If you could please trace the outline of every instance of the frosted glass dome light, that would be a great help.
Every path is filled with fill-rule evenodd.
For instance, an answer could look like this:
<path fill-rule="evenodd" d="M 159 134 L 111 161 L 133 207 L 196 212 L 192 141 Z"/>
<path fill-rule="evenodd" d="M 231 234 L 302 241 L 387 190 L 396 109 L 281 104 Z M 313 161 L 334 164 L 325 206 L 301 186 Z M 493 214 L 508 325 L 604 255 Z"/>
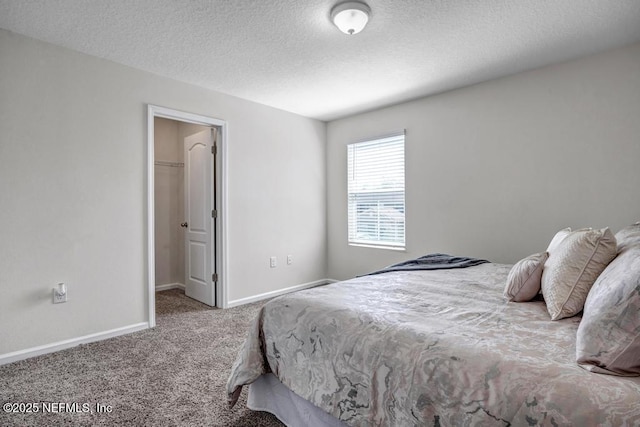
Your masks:
<path fill-rule="evenodd" d="M 336 5 L 331 12 L 331 17 L 334 24 L 343 32 L 350 35 L 356 34 L 362 31 L 368 22 L 371 10 L 366 4 L 359 2 L 347 2 Z"/>

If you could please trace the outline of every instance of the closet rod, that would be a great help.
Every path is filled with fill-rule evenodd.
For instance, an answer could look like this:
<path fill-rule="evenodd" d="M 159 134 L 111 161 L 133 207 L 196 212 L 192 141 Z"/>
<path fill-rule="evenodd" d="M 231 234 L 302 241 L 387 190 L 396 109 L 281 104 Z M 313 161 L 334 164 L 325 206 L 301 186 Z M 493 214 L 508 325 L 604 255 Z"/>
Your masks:
<path fill-rule="evenodd" d="M 177 167 L 184 167 L 184 163 L 180 162 L 176 162 L 164 161 L 159 160 L 154 162 L 154 164 L 158 166 Z"/>

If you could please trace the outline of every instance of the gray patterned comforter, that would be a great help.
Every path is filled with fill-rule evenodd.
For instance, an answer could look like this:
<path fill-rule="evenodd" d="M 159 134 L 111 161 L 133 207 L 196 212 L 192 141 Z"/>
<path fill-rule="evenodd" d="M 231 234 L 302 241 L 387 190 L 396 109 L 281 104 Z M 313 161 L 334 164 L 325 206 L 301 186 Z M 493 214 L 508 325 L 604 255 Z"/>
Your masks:
<path fill-rule="evenodd" d="M 483 264 L 478 266 L 452 270 L 398 272 L 367 276 L 282 296 L 267 303 L 256 318 L 234 365 L 227 386 L 230 404 L 234 404 L 242 386 L 252 382 L 264 373 L 273 372 L 291 391 L 352 426 L 423 426 L 542 425 L 605 426 L 640 425 L 640 378 L 627 378 L 590 373 L 575 363 L 575 345 L 579 316 L 552 322 L 543 302 L 507 303 L 501 296 L 510 265 Z"/>

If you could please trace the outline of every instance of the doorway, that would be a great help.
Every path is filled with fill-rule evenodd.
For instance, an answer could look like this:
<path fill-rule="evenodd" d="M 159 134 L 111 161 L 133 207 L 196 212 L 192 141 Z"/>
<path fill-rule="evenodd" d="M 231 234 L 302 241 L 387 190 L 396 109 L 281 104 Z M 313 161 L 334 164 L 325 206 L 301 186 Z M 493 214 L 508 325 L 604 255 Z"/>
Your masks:
<path fill-rule="evenodd" d="M 150 327 L 155 326 L 155 291 L 173 288 L 183 288 L 188 296 L 210 305 L 222 308 L 226 308 L 225 223 L 226 213 L 225 170 L 226 121 L 150 105 L 148 109 L 147 175 L 148 243 L 148 310 Z"/>

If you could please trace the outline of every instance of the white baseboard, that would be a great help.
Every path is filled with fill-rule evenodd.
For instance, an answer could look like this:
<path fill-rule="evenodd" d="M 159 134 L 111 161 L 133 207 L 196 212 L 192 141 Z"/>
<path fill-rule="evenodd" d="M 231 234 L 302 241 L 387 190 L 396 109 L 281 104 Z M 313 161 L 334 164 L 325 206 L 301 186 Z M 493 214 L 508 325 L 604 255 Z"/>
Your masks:
<path fill-rule="evenodd" d="M 144 322 L 97 333 L 83 336 L 53 343 L 27 349 L 4 354 L 0 355 L 0 365 L 6 364 L 62 350 L 80 345 L 128 334 L 149 328 L 148 322 Z"/>
<path fill-rule="evenodd" d="M 155 287 L 155 291 L 158 292 L 173 289 L 178 289 L 185 290 L 185 285 L 181 283 L 169 283 L 171 284 L 167 284 L 157 285 Z"/>
<path fill-rule="evenodd" d="M 336 282 L 335 280 L 327 279 L 321 279 L 316 281 L 295 285 L 290 287 L 253 296 L 239 299 L 237 300 L 229 301 L 226 308 L 230 308 L 274 297 L 288 293 L 310 288 L 317 286 Z"/>

